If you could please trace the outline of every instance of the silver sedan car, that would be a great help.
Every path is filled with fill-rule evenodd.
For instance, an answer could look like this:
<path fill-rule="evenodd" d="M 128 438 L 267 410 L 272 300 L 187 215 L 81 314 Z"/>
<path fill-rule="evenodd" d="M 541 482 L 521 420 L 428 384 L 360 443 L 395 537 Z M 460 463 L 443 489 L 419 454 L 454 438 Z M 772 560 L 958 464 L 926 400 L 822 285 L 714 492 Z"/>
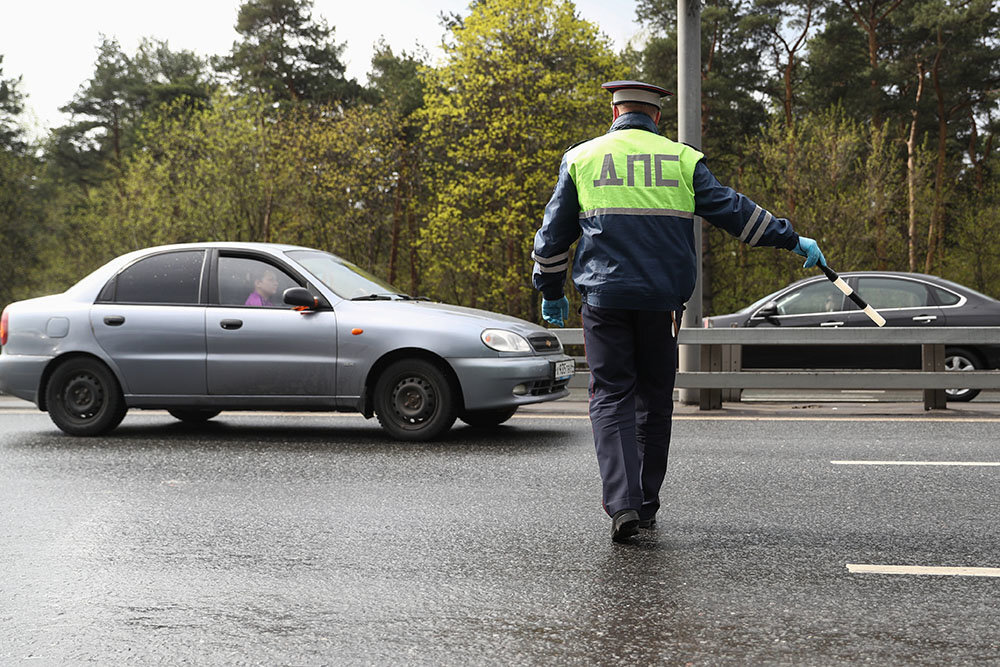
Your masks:
<path fill-rule="evenodd" d="M 129 408 L 164 409 L 178 419 L 197 423 L 212 418 L 223 410 L 353 411 L 376 417 L 390 435 L 401 440 L 429 440 L 447 431 L 458 417 L 472 426 L 495 426 L 510 418 L 519 406 L 563 398 L 574 369 L 573 359 L 565 355 L 558 339 L 543 327 L 513 317 L 410 297 L 345 260 L 323 251 L 287 245 L 244 243 L 204 243 L 154 247 L 119 256 L 61 294 L 13 303 L 4 309 L 0 329 L 0 391 L 34 402 L 63 432 L 83 436 L 102 434 L 117 426 Z"/>

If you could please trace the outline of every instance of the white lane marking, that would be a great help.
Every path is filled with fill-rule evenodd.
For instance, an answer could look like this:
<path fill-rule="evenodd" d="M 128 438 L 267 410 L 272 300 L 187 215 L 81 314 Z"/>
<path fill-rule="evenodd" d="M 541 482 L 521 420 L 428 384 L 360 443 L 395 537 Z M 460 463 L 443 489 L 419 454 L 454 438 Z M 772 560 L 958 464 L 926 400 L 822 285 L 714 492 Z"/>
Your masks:
<path fill-rule="evenodd" d="M 864 417 L 843 415 L 826 417 L 822 416 L 800 417 L 768 416 L 716 416 L 680 415 L 674 414 L 673 421 L 741 421 L 764 422 L 786 421 L 859 422 L 967 422 L 1000 423 L 1000 417 L 954 417 L 924 416 L 902 416 Z M 541 414 L 537 415 L 525 413 L 514 415 L 513 419 L 570 419 L 589 420 L 589 415 L 575 415 Z"/>
<path fill-rule="evenodd" d="M 893 416 L 849 416 L 845 414 L 836 416 L 763 416 L 711 415 L 706 416 L 692 415 L 673 415 L 673 421 L 696 421 L 805 422 L 940 422 L 944 423 L 955 422 L 1000 423 L 1000 417 L 954 417 L 905 415 Z M 302 416 L 349 418 L 364 418 L 358 413 L 289 411 L 225 411 L 219 416 Z M 513 419 L 548 419 L 571 420 L 589 420 L 589 414 L 524 414 L 515 414 Z M 36 409 L 12 409 L 0 408 L 0 415 L 33 415 L 46 414 Z M 129 416 L 142 415 L 155 416 L 168 414 L 164 410 L 135 410 L 129 412 Z"/>
<path fill-rule="evenodd" d="M 880 565 L 864 564 L 848 564 L 846 566 L 849 572 L 857 574 L 927 575 L 948 576 L 963 576 L 1000 577 L 1000 568 L 982 567 L 949 567 L 927 566 Z"/>
<path fill-rule="evenodd" d="M 890 465 L 913 466 L 959 466 L 982 467 L 1000 467 L 1000 462 L 955 461 L 919 461 L 899 460 L 895 461 L 883 460 L 843 460 L 839 461 L 835 460 L 830 463 L 834 465 Z"/>

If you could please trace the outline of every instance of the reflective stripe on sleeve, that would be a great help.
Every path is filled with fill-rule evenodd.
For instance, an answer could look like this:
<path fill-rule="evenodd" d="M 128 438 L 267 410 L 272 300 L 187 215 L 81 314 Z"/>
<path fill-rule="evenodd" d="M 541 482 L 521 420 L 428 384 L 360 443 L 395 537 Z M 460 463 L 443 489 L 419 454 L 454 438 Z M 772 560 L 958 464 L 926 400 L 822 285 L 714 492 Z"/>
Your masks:
<path fill-rule="evenodd" d="M 535 264 L 542 273 L 558 273 L 569 268 L 569 250 L 550 257 L 543 257 L 534 252 L 531 253 L 531 259 L 535 260 Z"/>
<path fill-rule="evenodd" d="M 749 246 L 756 246 L 773 217 L 771 213 L 766 211 L 763 219 L 759 224 L 756 232 L 749 242 Z"/>
<path fill-rule="evenodd" d="M 569 256 L 569 252 L 568 251 L 548 257 L 543 257 L 534 252 L 531 253 L 531 259 L 532 259 L 540 264 L 549 265 L 560 262 L 565 263 Z"/>
<path fill-rule="evenodd" d="M 541 273 L 555 273 L 567 270 L 569 265 L 568 261 L 557 265 L 548 266 L 536 263 L 535 265 Z"/>
<path fill-rule="evenodd" d="M 677 217 L 689 219 L 694 219 L 694 212 L 669 209 L 631 208 L 623 208 L 599 208 L 581 212 L 578 216 L 582 219 L 593 217 L 600 215 L 621 215 L 644 216 L 667 217 Z"/>
<path fill-rule="evenodd" d="M 758 205 L 746 223 L 740 236 L 740 241 L 745 243 L 754 228 L 755 223 L 758 219 L 763 211 L 763 209 Z"/>

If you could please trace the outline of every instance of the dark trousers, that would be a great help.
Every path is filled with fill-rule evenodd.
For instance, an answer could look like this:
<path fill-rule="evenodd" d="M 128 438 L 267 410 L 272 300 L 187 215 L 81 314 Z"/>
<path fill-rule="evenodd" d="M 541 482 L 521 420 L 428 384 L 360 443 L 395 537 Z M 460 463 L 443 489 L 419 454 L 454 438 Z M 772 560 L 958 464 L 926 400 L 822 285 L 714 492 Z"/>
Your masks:
<path fill-rule="evenodd" d="M 582 311 L 586 357 L 591 373 L 589 406 L 598 462 L 603 484 L 603 505 L 610 516 L 624 509 L 637 509 L 642 519 L 652 519 L 659 507 L 659 493 L 666 471 L 673 405 L 673 392 L 677 363 L 677 334 L 680 324 L 681 311 L 645 311 L 599 308 L 584 304 Z"/>

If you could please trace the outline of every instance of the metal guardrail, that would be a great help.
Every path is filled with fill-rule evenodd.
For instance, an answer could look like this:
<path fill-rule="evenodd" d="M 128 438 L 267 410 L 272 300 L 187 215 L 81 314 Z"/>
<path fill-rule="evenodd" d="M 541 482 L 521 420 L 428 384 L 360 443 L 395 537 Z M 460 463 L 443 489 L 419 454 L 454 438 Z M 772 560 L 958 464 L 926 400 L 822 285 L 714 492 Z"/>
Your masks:
<path fill-rule="evenodd" d="M 701 346 L 701 371 L 677 373 L 676 387 L 700 390 L 699 404 L 702 410 L 719 409 L 723 400 L 738 400 L 741 389 L 760 388 L 804 389 L 923 389 L 925 409 L 942 409 L 946 407 L 945 389 L 955 385 L 955 372 L 944 371 L 945 345 L 1000 345 L 1000 327 L 974 327 L 798 328 L 755 328 L 681 329 L 679 344 Z M 836 371 L 804 370 L 743 370 L 741 366 L 741 349 L 743 345 L 920 345 L 922 354 L 922 370 Z M 1000 389 L 1000 370 L 978 370 L 961 373 L 961 386 L 974 389 Z M 583 345 L 583 329 L 552 329 L 564 345 Z"/>

